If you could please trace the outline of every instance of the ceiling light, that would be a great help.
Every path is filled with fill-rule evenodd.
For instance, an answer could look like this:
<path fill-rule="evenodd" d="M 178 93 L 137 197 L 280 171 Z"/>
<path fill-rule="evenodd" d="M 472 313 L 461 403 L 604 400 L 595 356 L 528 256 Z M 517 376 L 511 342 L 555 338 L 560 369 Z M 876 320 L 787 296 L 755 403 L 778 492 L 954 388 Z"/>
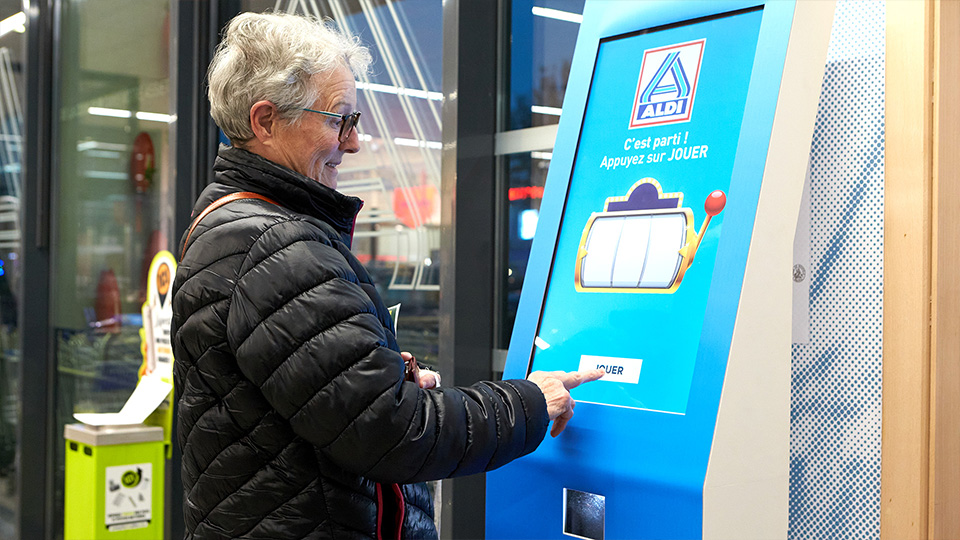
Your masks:
<path fill-rule="evenodd" d="M 172 123 L 176 119 L 175 115 L 164 114 L 162 113 L 140 112 L 136 112 L 135 117 L 140 120 L 168 123 Z"/>
<path fill-rule="evenodd" d="M 532 10 L 533 15 L 580 24 L 582 22 L 583 16 L 580 14 L 553 9 L 534 6 Z"/>
<path fill-rule="evenodd" d="M 562 109 L 555 107 L 539 106 L 533 105 L 535 106 L 531 106 L 531 112 L 538 114 L 557 116 L 561 116 Z"/>
<path fill-rule="evenodd" d="M 122 152 L 126 152 L 130 148 L 124 144 L 109 143 L 89 140 L 87 141 L 79 142 L 77 145 L 77 151 L 81 152 L 96 149 L 101 150 Z"/>
<path fill-rule="evenodd" d="M 442 143 L 433 141 L 424 141 L 412 139 L 400 138 L 394 138 L 394 143 L 400 146 L 417 147 L 435 149 L 442 149 Z"/>
<path fill-rule="evenodd" d="M 130 118 L 134 116 L 139 120 L 166 123 L 170 123 L 176 120 L 176 116 L 167 114 L 138 111 L 135 113 L 129 110 L 99 107 L 88 107 L 88 113 L 92 115 L 120 118 Z"/>
<path fill-rule="evenodd" d="M 130 118 L 132 115 L 131 111 L 118 109 L 98 107 L 88 107 L 88 113 L 92 115 L 113 117 L 120 118 Z"/>
<path fill-rule="evenodd" d="M 406 88 L 367 82 L 357 82 L 357 89 L 396 95 L 405 95 L 407 96 L 438 101 L 442 100 L 443 96 L 441 92 L 432 92 L 424 90 Z"/>
<path fill-rule="evenodd" d="M 0 36 L 5 35 L 12 31 L 20 33 L 25 32 L 26 14 L 22 11 L 0 21 Z"/>

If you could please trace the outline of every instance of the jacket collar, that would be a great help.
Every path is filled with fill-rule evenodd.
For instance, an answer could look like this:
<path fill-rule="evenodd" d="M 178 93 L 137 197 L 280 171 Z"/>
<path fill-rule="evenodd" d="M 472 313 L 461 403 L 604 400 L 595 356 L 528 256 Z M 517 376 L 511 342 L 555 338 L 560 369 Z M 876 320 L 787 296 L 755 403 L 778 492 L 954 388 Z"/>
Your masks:
<path fill-rule="evenodd" d="M 215 181 L 246 191 L 250 191 L 267 196 L 290 210 L 315 217 L 328 223 L 341 233 L 348 236 L 352 235 L 356 217 L 364 202 L 358 198 L 345 195 L 299 173 L 245 150 L 221 144 L 214 165 Z"/>

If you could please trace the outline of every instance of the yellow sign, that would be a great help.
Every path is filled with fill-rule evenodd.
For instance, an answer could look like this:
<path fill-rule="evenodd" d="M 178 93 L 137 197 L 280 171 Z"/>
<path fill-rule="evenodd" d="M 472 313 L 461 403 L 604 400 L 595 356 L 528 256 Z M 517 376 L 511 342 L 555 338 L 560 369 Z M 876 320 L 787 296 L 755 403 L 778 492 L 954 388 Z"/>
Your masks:
<path fill-rule="evenodd" d="M 164 250 L 157 253 L 152 262 L 148 274 L 148 287 L 146 300 L 142 306 L 143 327 L 140 331 L 141 337 L 141 349 L 144 359 L 139 375 L 157 373 L 165 383 L 173 384 L 173 365 L 174 359 L 171 342 L 172 300 L 170 293 L 176 269 L 176 261 L 172 253 Z M 173 415 L 172 391 L 164 403 L 144 422 L 150 425 L 158 425 L 164 428 L 164 437 L 168 459 L 172 454 L 170 443 Z"/>

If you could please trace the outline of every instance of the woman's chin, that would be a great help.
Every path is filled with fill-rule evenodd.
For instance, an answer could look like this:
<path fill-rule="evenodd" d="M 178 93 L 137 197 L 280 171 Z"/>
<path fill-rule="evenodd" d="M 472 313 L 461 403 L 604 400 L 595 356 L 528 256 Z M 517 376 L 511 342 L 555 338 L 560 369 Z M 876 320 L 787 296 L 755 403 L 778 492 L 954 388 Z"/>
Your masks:
<path fill-rule="evenodd" d="M 337 172 L 335 169 L 332 173 L 325 171 L 320 175 L 319 182 L 323 185 L 330 188 L 335 190 L 337 187 Z"/>

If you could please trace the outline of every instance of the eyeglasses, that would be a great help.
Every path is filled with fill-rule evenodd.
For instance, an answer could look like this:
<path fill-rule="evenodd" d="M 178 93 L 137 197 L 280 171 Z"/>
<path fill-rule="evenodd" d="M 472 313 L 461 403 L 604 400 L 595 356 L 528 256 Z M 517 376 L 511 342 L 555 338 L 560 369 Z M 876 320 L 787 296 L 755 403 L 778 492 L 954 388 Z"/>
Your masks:
<path fill-rule="evenodd" d="M 340 114 L 324 111 L 320 111 L 307 108 L 300 108 L 302 110 L 341 119 L 340 129 L 338 137 L 339 142 L 342 143 L 348 139 L 352 131 L 358 124 L 361 113 L 358 111 L 348 114 Z"/>

